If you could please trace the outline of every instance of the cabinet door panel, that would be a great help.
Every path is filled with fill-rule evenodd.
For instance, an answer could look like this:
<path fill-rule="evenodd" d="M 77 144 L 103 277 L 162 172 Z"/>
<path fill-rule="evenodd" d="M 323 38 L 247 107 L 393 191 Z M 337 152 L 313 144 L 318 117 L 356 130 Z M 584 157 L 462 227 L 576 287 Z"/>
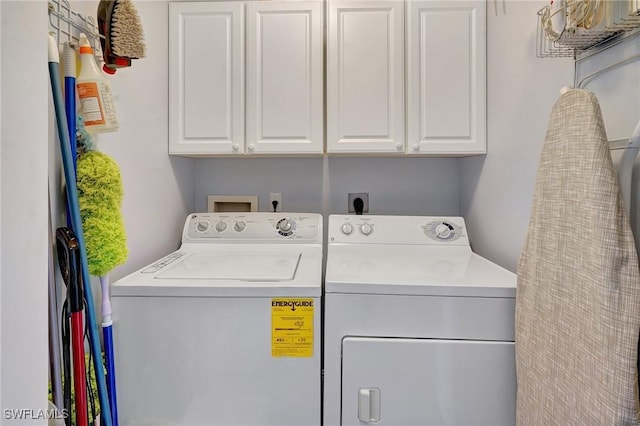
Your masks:
<path fill-rule="evenodd" d="M 244 140 L 244 76 L 242 67 L 243 49 L 242 3 L 170 3 L 170 75 L 169 79 L 170 153 L 175 154 L 232 153 L 242 151 Z"/>
<path fill-rule="evenodd" d="M 449 2 L 424 0 L 411 3 L 408 21 L 408 147 L 410 153 L 450 153 L 469 154 L 485 152 L 486 89 L 485 36 L 485 6 L 483 2 Z"/>
<path fill-rule="evenodd" d="M 316 1 L 291 2 L 256 2 L 247 4 L 247 153 L 321 153 L 323 149 L 323 129 L 322 14 L 321 3 Z"/>
<path fill-rule="evenodd" d="M 328 137 L 327 146 L 329 152 L 404 152 L 404 42 L 403 31 L 404 7 L 402 2 L 374 1 L 343 1 L 337 0 L 329 3 L 327 94 L 328 109 L 327 118 Z"/>

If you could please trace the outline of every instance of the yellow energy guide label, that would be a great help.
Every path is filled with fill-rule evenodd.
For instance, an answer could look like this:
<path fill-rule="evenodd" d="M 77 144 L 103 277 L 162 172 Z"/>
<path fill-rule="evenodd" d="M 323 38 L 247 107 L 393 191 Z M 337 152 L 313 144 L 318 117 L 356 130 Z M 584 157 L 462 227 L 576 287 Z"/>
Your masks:
<path fill-rule="evenodd" d="M 272 300 L 271 312 L 272 328 L 272 357 L 312 357 L 314 346 L 314 299 L 292 298 L 278 298 Z"/>

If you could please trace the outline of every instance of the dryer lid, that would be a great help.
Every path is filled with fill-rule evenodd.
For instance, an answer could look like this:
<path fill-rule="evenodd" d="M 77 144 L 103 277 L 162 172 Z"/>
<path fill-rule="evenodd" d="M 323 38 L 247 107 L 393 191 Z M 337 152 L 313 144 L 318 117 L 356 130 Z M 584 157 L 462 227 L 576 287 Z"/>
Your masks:
<path fill-rule="evenodd" d="M 516 275 L 474 253 L 467 247 L 442 247 L 362 245 L 355 246 L 329 245 L 325 288 L 327 293 L 397 295 L 420 295 L 478 297 L 515 297 Z"/>

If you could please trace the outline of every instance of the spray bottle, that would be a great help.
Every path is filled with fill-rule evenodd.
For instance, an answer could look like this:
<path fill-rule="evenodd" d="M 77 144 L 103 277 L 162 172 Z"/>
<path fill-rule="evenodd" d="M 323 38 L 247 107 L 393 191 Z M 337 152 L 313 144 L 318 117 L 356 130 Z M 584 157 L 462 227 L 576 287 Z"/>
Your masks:
<path fill-rule="evenodd" d="M 85 34 L 81 33 L 79 40 L 80 47 L 81 69 L 76 81 L 77 94 L 81 105 L 80 109 L 84 119 L 84 124 L 88 132 L 93 133 L 118 131 L 118 121 L 114 102 L 109 82 L 99 69 L 94 56 L 92 48 Z"/>

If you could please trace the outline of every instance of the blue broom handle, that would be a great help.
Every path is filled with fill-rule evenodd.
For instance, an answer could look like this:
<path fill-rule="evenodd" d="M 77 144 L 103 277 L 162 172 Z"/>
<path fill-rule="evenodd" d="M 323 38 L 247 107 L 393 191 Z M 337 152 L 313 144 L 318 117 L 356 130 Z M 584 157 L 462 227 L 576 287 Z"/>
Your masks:
<path fill-rule="evenodd" d="M 65 102 L 66 119 L 69 137 L 69 144 L 73 161 L 74 175 L 76 172 L 77 146 L 76 139 L 76 104 L 75 99 L 76 95 L 75 90 L 75 72 L 76 64 L 75 51 L 70 42 L 66 42 L 63 47 L 64 69 L 64 90 L 65 94 L 64 98 Z M 67 226 L 73 228 L 71 221 L 71 216 L 69 202 L 67 199 L 66 212 Z"/>
<path fill-rule="evenodd" d="M 113 344 L 112 327 L 112 322 L 107 323 L 103 323 L 103 338 L 105 349 L 105 361 L 107 385 L 111 407 L 113 423 L 113 426 L 118 426 L 117 394 L 116 389 L 116 381 Z"/>
<path fill-rule="evenodd" d="M 67 117 L 67 124 L 69 136 L 69 144 L 74 167 L 74 173 L 77 169 L 76 165 L 77 154 L 76 131 L 76 58 L 75 49 L 71 46 L 70 42 L 65 42 L 63 51 L 64 61 L 65 105 L 65 109 Z"/>
<path fill-rule="evenodd" d="M 80 247 L 83 283 L 86 300 L 86 320 L 89 333 L 89 345 L 92 353 L 98 393 L 101 409 L 101 420 L 105 426 L 113 426 L 100 348 L 99 334 L 97 325 L 86 252 L 86 247 L 83 234 L 73 162 L 69 145 L 69 138 L 62 92 L 60 86 L 59 64 L 57 44 L 54 37 L 49 34 L 49 69 L 57 127 L 62 157 L 65 178 L 67 183 L 66 187 L 72 220 L 73 229 Z"/>

